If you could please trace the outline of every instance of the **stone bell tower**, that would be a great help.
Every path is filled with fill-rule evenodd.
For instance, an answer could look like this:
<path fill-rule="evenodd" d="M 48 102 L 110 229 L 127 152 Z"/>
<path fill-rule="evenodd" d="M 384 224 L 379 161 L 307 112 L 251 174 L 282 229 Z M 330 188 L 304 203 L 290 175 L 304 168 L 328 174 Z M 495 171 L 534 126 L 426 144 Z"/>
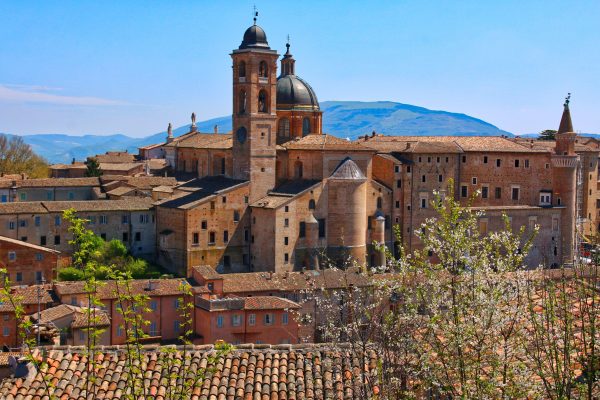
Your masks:
<path fill-rule="evenodd" d="M 254 24 L 246 30 L 241 45 L 231 53 L 233 64 L 233 174 L 234 178 L 250 180 L 250 203 L 265 196 L 269 190 L 275 186 L 276 144 L 276 103 L 277 63 L 278 55 L 276 51 L 270 49 L 264 30 L 256 24 L 256 18 L 254 18 Z"/>

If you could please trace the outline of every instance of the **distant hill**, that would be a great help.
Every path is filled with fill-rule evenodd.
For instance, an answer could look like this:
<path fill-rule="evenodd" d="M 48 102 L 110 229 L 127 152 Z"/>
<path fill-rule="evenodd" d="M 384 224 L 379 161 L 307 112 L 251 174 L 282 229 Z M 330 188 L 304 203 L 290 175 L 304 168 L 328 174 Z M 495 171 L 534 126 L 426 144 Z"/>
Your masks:
<path fill-rule="evenodd" d="M 430 110 L 422 107 L 392 102 L 325 101 L 320 104 L 324 112 L 323 123 L 324 132 L 340 137 L 354 139 L 360 135 L 368 134 L 374 130 L 378 133 L 402 135 L 429 136 L 451 135 L 460 136 L 484 136 L 513 135 L 479 119 L 464 114 Z M 105 136 L 95 135 L 74 136 L 58 134 L 23 135 L 24 140 L 38 153 L 53 163 L 69 163 L 73 158 L 81 160 L 90 155 L 102 153 L 111 150 L 126 150 L 137 154 L 137 147 L 163 142 L 166 136 L 166 130 L 143 138 L 134 138 L 121 134 Z M 231 115 L 203 121 L 198 123 L 198 129 L 202 132 L 213 132 L 214 126 L 218 125 L 220 133 L 231 131 Z M 174 129 L 174 135 L 178 136 L 189 131 L 189 124 Z"/>

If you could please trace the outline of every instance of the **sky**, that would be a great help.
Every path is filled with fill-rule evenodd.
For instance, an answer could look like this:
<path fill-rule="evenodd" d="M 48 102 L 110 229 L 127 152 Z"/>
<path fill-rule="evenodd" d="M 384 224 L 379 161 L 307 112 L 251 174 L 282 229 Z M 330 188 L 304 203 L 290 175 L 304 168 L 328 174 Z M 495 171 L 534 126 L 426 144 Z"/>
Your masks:
<path fill-rule="evenodd" d="M 296 63 L 296 73 L 311 84 L 320 100 L 391 101 L 471 115 L 514 133 L 531 133 L 558 127 L 564 97 L 571 91 L 571 110 L 575 131 L 600 133 L 600 0 L 436 1 L 431 0 L 361 1 L 258 1 L 178 1 L 0 0 L 0 132 L 23 134 L 51 133 L 82 134 L 125 134 L 139 137 L 163 131 L 170 121 L 177 127 L 189 123 L 190 114 L 195 111 L 199 120 L 231 114 L 231 51 L 239 46 L 245 29 L 252 24 L 253 5 L 259 10 L 258 24 L 265 29 L 270 46 L 283 54 L 288 33 Z"/>

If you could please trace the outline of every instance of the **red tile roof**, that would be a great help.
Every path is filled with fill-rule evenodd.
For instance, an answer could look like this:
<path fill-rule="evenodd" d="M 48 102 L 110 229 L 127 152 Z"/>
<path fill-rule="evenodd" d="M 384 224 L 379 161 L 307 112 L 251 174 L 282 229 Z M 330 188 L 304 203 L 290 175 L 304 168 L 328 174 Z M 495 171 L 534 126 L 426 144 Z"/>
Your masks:
<path fill-rule="evenodd" d="M 140 354 L 144 384 L 145 398 L 166 399 L 169 395 L 167 371 L 179 377 L 189 376 L 190 371 L 207 371 L 204 376 L 189 377 L 189 398 L 213 400 L 246 399 L 364 399 L 360 385 L 363 372 L 375 379 L 377 360 L 376 351 L 369 350 L 363 355 L 351 350 L 349 345 L 323 345 L 242 345 L 215 360 L 214 346 L 200 346 L 187 348 L 185 354 L 181 347 L 172 348 L 172 352 L 167 352 L 156 346 L 143 346 Z M 52 396 L 62 399 L 90 398 L 119 399 L 132 391 L 127 376 L 129 369 L 125 349 L 121 347 L 101 347 L 96 355 L 95 385 L 87 385 L 87 373 L 83 372 L 88 363 L 84 348 L 59 348 L 49 351 L 46 359 L 48 366 L 46 374 L 37 372 L 36 368 L 31 368 L 28 376 L 21 378 L 6 378 L 0 386 L 0 397 L 9 400 L 36 398 L 44 394 L 44 377 L 53 381 Z M 184 359 L 182 363 L 173 363 L 173 358 Z M 41 357 L 36 349 L 33 357 Z M 88 386 L 94 393 L 85 393 Z M 184 371 L 181 365 L 189 366 Z"/>

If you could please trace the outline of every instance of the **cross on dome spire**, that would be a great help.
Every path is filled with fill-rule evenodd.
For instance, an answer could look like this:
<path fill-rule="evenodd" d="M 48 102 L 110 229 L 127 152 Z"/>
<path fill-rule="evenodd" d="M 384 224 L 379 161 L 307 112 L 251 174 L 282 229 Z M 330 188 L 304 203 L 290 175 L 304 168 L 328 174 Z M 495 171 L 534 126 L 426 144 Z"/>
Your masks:
<path fill-rule="evenodd" d="M 256 25 L 258 14 L 257 8 L 255 4 L 253 8 L 254 12 L 254 18 L 253 16 L 254 25 Z"/>

